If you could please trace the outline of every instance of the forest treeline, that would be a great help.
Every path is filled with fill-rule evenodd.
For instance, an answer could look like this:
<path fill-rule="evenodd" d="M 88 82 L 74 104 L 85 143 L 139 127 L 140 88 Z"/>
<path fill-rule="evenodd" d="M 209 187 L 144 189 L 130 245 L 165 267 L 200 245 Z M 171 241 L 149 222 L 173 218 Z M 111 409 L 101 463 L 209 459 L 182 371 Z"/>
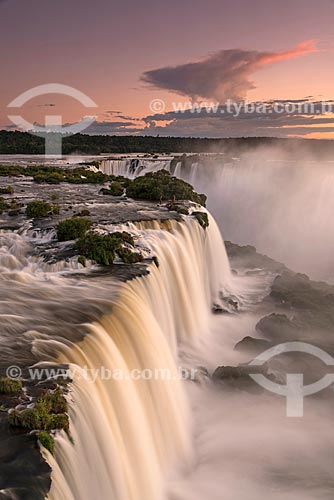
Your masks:
<path fill-rule="evenodd" d="M 288 139 L 257 137 L 215 139 L 211 138 L 196 138 L 145 136 L 114 136 L 77 134 L 63 138 L 63 154 L 83 154 L 96 155 L 104 153 L 110 154 L 129 153 L 201 153 L 209 152 L 214 153 L 233 153 L 261 147 L 278 147 L 284 151 L 299 154 L 301 150 L 319 155 L 334 157 L 334 141 L 326 140 Z M 0 154 L 44 154 L 45 141 L 43 137 L 38 137 L 25 132 L 1 130 L 0 135 Z"/>

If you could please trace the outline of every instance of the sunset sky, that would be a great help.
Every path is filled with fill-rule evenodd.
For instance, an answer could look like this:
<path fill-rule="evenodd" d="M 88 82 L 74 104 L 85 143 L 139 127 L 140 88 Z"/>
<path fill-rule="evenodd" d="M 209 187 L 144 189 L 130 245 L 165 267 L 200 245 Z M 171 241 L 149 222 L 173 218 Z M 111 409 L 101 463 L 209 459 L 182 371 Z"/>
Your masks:
<path fill-rule="evenodd" d="M 90 133 L 225 137 L 232 136 L 288 136 L 334 138 L 334 113 L 320 113 L 320 102 L 334 100 L 334 0 L 205 0 L 144 0 L 140 1 L 130 0 L 0 0 L 1 77 L 0 82 L 0 128 L 13 129 L 8 115 L 19 114 L 32 123 L 45 123 L 45 115 L 61 115 L 64 123 L 78 122 L 84 115 L 97 115 L 97 121 L 88 129 Z M 228 98 L 238 103 L 242 100 L 262 102 L 302 100 L 316 103 L 317 115 L 295 113 L 244 114 L 234 117 L 221 112 Z M 71 98 L 53 94 L 37 97 L 26 103 L 18 113 L 6 106 L 20 94 L 36 86 L 57 83 L 76 88 L 94 100 L 98 107 L 88 110 Z M 219 113 L 174 113 L 173 103 L 195 103 L 220 103 Z M 158 105 L 149 103 L 158 99 Z"/>

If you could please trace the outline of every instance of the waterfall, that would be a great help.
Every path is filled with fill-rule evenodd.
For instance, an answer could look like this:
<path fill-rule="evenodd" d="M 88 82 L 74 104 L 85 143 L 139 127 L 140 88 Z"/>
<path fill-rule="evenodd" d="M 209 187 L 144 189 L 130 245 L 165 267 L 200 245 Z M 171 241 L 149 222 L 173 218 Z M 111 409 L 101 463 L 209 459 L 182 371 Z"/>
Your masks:
<path fill-rule="evenodd" d="M 332 256 L 334 245 L 334 226 L 332 214 L 334 210 L 334 175 L 333 162 L 315 159 L 311 157 L 302 158 L 298 161 L 282 158 L 282 152 L 259 150 L 231 160 L 221 155 L 199 155 L 184 162 L 178 162 L 173 173 L 170 161 L 139 160 L 138 167 L 134 169 L 126 168 L 122 174 L 130 178 L 163 168 L 193 185 L 196 191 L 206 193 L 208 197 L 208 207 L 224 232 L 226 238 L 236 243 L 254 245 L 261 253 L 265 253 L 282 262 L 295 271 L 306 273 L 313 278 L 334 281 L 334 268 Z M 132 163 L 133 159 L 124 161 Z"/>
<path fill-rule="evenodd" d="M 255 152 L 252 158 L 244 157 L 232 163 L 217 162 L 213 165 L 203 164 L 197 171 L 193 181 L 194 189 L 208 194 L 208 207 L 224 231 L 225 236 L 236 243 L 254 245 L 260 252 L 265 253 L 282 262 L 295 271 L 303 272 L 316 279 L 334 280 L 334 268 L 332 255 L 334 247 L 334 224 L 332 214 L 334 210 L 334 175 L 333 162 L 304 160 L 298 161 L 269 161 L 268 156 L 264 157 L 259 153 L 257 158 Z"/>
<path fill-rule="evenodd" d="M 128 230 L 145 236 L 145 243 L 158 258 L 159 266 L 151 265 L 149 275 L 123 284 L 117 298 L 111 304 L 111 312 L 94 323 L 83 326 L 88 332 L 83 342 L 62 348 L 58 361 L 69 364 L 75 373 L 70 393 L 70 426 L 73 442 L 63 433 L 57 439 L 52 487 L 48 499 L 53 500 L 90 500 L 95 497 L 101 500 L 162 500 L 166 498 L 165 481 L 191 464 L 191 422 L 187 401 L 177 365 L 177 344 L 199 342 L 208 331 L 211 299 L 218 294 L 220 287 L 230 286 L 230 272 L 223 242 L 213 218 L 209 216 L 209 227 L 204 231 L 195 219 L 187 218 L 182 222 L 171 221 L 168 229 L 161 229 L 160 223 L 127 224 Z M 138 370 L 147 374 L 167 373 L 168 377 L 157 377 L 135 380 L 130 377 L 121 379 L 97 377 L 93 384 L 84 375 L 101 368 L 111 369 L 123 374 Z"/>
<path fill-rule="evenodd" d="M 122 176 L 130 178 L 133 178 L 140 175 L 144 175 L 149 172 L 154 172 L 162 169 L 170 171 L 171 159 L 164 160 L 154 159 L 147 159 L 137 157 L 139 158 L 111 159 L 102 160 L 100 165 L 99 170 L 108 175 Z"/>

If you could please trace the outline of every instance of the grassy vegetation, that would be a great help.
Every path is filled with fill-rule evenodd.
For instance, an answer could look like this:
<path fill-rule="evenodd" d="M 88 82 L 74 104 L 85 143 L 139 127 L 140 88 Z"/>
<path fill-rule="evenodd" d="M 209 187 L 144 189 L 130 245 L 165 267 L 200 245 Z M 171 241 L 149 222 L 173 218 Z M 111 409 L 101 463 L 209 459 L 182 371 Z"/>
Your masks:
<path fill-rule="evenodd" d="M 9 204 L 5 201 L 3 197 L 0 197 L 0 215 L 6 210 L 9 208 Z"/>
<path fill-rule="evenodd" d="M 56 167 L 50 167 L 39 166 L 32 168 L 27 166 L 27 172 L 23 175 L 32 175 L 35 182 L 42 183 L 57 184 L 61 182 L 65 182 L 79 184 L 102 184 L 109 180 L 109 176 L 100 172 L 94 172 L 83 167 L 79 167 L 72 169 L 63 169 Z"/>
<path fill-rule="evenodd" d="M 38 435 L 38 438 L 42 446 L 45 448 L 52 454 L 54 453 L 54 449 L 55 445 L 54 439 L 49 433 L 45 431 L 41 431 Z"/>
<path fill-rule="evenodd" d="M 191 214 L 195 217 L 202 228 L 205 229 L 209 226 L 209 221 L 207 213 L 196 211 L 198 212 L 194 212 Z"/>
<path fill-rule="evenodd" d="M 11 379 L 7 377 L 0 377 L 0 394 L 15 394 L 19 393 L 22 389 L 22 383 L 18 380 Z"/>
<path fill-rule="evenodd" d="M 124 192 L 125 189 L 121 182 L 116 181 L 112 181 L 110 184 L 109 189 L 104 188 L 104 189 L 101 190 L 102 194 L 106 195 L 117 196 L 122 196 Z"/>
<path fill-rule="evenodd" d="M 78 184 L 94 183 L 101 184 L 109 180 L 109 176 L 100 172 L 96 173 L 83 167 L 79 167 L 72 169 L 66 169 L 43 165 L 29 165 L 25 167 L 21 166 L 0 165 L 0 176 L 26 176 L 33 177 L 34 181 L 38 183 L 58 184 L 61 182 L 66 182 Z"/>
<path fill-rule="evenodd" d="M 0 195 L 6 194 L 10 194 L 10 195 L 14 193 L 14 188 L 11 186 L 7 186 L 5 187 L 0 187 Z"/>
<path fill-rule="evenodd" d="M 75 245 L 75 248 L 80 252 L 80 256 L 93 260 L 97 263 L 106 266 L 111 265 L 115 259 L 117 254 L 124 263 L 133 263 L 141 261 L 143 259 L 140 253 L 134 252 L 130 249 L 124 246 L 124 244 L 135 245 L 132 237 L 129 233 L 123 232 L 117 232 L 105 235 L 100 235 L 92 231 L 88 231 L 85 235 L 80 238 Z"/>
<path fill-rule="evenodd" d="M 53 393 L 47 392 L 36 401 L 34 408 L 29 408 L 22 411 L 13 410 L 8 417 L 10 426 L 32 430 L 39 430 L 48 431 L 56 429 L 63 429 L 68 432 L 69 428 L 69 420 L 66 413 L 68 409 L 66 400 L 62 394 L 61 390 L 58 387 Z"/>
<path fill-rule="evenodd" d="M 160 170 L 161 171 L 145 174 L 147 175 L 135 178 L 127 188 L 126 192 L 127 196 L 136 199 L 155 201 L 180 200 L 189 200 L 205 206 L 206 200 L 206 195 L 196 193 L 191 185 L 184 181 L 175 177 L 172 177 L 168 171 Z"/>
<path fill-rule="evenodd" d="M 33 201 L 32 201 L 27 204 L 26 213 L 27 216 L 32 218 L 36 218 L 45 217 L 52 213 L 52 206 L 48 203 L 44 201 L 40 200 L 35 200 Z"/>
<path fill-rule="evenodd" d="M 86 232 L 92 225 L 92 221 L 84 218 L 80 217 L 75 217 L 63 220 L 58 224 L 57 228 L 58 241 L 67 241 L 76 239 L 82 237 Z"/>

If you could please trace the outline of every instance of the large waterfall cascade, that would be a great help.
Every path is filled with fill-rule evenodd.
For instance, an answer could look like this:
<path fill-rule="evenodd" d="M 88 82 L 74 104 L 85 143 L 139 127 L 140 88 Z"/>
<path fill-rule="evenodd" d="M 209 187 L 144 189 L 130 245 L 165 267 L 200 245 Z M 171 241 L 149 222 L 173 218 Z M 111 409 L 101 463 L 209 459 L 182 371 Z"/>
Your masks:
<path fill-rule="evenodd" d="M 166 498 L 166 480 L 190 466 L 192 458 L 191 445 L 191 420 L 186 396 L 178 367 L 177 343 L 192 344 L 198 342 L 208 333 L 211 301 L 217 299 L 220 289 L 228 289 L 231 285 L 231 276 L 224 245 L 214 220 L 209 214 L 209 227 L 204 231 L 195 219 L 186 218 L 183 222 L 171 222 L 168 230 L 162 229 L 158 223 L 127 224 L 126 229 L 136 235 L 158 257 L 159 267 L 152 264 L 149 275 L 124 284 L 117 299 L 111 303 L 112 312 L 103 316 L 99 321 L 85 327 L 90 331 L 82 343 L 62 347 L 59 362 L 70 364 L 76 374 L 70 392 L 70 426 L 73 442 L 63 433 L 58 437 L 55 458 L 49 457 L 53 470 L 50 500 L 90 500 L 95 497 L 104 500 L 112 498 L 116 500 L 162 500 Z M 102 367 L 121 370 L 123 374 L 135 369 L 159 373 L 162 369 L 170 374 L 168 379 L 141 379 L 103 380 L 99 376 L 93 384 L 84 377 L 83 370 L 96 371 Z"/>

